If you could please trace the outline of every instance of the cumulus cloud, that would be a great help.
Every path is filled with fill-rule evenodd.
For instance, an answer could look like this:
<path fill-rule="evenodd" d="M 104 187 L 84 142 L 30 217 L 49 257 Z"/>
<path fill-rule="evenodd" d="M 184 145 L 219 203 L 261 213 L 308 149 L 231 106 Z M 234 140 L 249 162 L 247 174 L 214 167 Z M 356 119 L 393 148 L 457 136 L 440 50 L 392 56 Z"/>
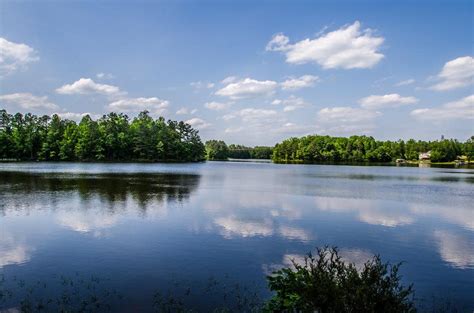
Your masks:
<path fill-rule="evenodd" d="M 184 122 L 190 125 L 194 128 L 201 129 L 205 129 L 212 125 L 211 124 L 207 122 L 200 118 L 196 118 L 198 117 L 194 118 L 193 118 L 186 121 Z"/>
<path fill-rule="evenodd" d="M 407 97 L 400 96 L 399 94 L 389 94 L 385 95 L 373 95 L 360 99 L 359 102 L 362 107 L 366 109 L 377 109 L 399 107 L 405 105 L 414 104 L 420 101 L 416 98 L 411 96 Z"/>
<path fill-rule="evenodd" d="M 410 85 L 414 83 L 415 83 L 415 79 L 406 79 L 408 80 L 404 80 L 399 82 L 394 85 L 398 87 L 403 86 Z"/>
<path fill-rule="evenodd" d="M 197 109 L 191 109 L 184 107 L 183 107 L 176 111 L 177 116 L 178 115 L 180 115 L 195 114 L 197 111 Z"/>
<path fill-rule="evenodd" d="M 246 78 L 241 80 L 233 82 L 228 84 L 224 87 L 216 92 L 216 95 L 228 97 L 232 99 L 237 99 L 257 97 L 271 94 L 275 91 L 278 86 L 278 82 L 268 80 L 264 81 L 260 81 L 250 78 Z"/>
<path fill-rule="evenodd" d="M 238 78 L 235 76 L 229 76 L 227 77 L 220 82 L 225 85 L 235 82 Z"/>
<path fill-rule="evenodd" d="M 350 107 L 333 107 L 331 108 L 327 107 L 322 109 L 318 112 L 318 118 L 322 121 L 328 122 L 345 123 L 349 123 L 366 122 L 371 121 L 381 114 L 380 112 Z"/>
<path fill-rule="evenodd" d="M 291 78 L 281 83 L 281 88 L 284 90 L 295 90 L 303 88 L 315 86 L 313 85 L 320 80 L 318 76 L 308 75 L 304 75 L 298 78 Z"/>
<path fill-rule="evenodd" d="M 229 108 L 230 104 L 228 103 L 224 103 L 213 101 L 212 102 L 208 102 L 204 104 L 205 107 L 210 110 L 217 110 L 215 111 L 223 110 Z"/>
<path fill-rule="evenodd" d="M 296 135 L 306 135 L 314 133 L 316 129 L 314 125 L 305 125 L 297 124 L 290 122 L 283 122 L 285 123 L 281 126 L 275 129 L 275 132 L 278 133 L 285 134 L 285 136 Z"/>
<path fill-rule="evenodd" d="M 229 127 L 225 129 L 225 133 L 236 133 L 240 132 L 245 128 L 241 127 Z"/>
<path fill-rule="evenodd" d="M 234 114 L 227 114 L 223 116 L 222 115 L 222 119 L 226 121 L 232 120 L 232 119 L 236 118 L 236 115 Z"/>
<path fill-rule="evenodd" d="M 97 119 L 101 117 L 101 115 L 87 112 L 83 113 L 69 112 L 58 112 L 60 113 L 55 113 L 63 119 L 67 119 L 76 121 L 80 121 L 84 116 L 88 115 L 93 119 Z"/>
<path fill-rule="evenodd" d="M 110 85 L 97 83 L 92 80 L 93 79 L 87 78 L 80 78 L 80 79 L 71 84 L 66 84 L 56 89 L 56 92 L 60 94 L 72 95 L 73 94 L 101 94 L 107 96 L 117 96 L 126 94 L 122 91 L 118 87 Z"/>
<path fill-rule="evenodd" d="M 141 98 L 126 98 L 118 100 L 113 102 L 108 105 L 108 109 L 112 111 L 127 112 L 138 112 L 146 110 L 154 114 L 163 114 L 168 106 L 169 106 L 169 102 L 155 97 L 147 98 L 139 97 Z"/>
<path fill-rule="evenodd" d="M 266 48 L 267 51 L 284 51 L 288 50 L 289 44 L 289 38 L 282 33 L 279 33 L 274 35 L 267 45 Z"/>
<path fill-rule="evenodd" d="M 191 81 L 190 86 L 196 89 L 205 89 L 203 88 L 209 89 L 213 88 L 215 85 L 214 83 L 208 82 L 196 81 L 198 82 L 192 82 Z"/>
<path fill-rule="evenodd" d="M 447 103 L 438 108 L 423 108 L 414 110 L 410 113 L 412 117 L 420 120 L 439 121 L 447 120 L 466 119 L 474 120 L 474 95 L 470 95 L 457 101 Z"/>
<path fill-rule="evenodd" d="M 17 106 L 23 109 L 29 110 L 38 109 L 56 110 L 58 107 L 57 105 L 49 101 L 47 96 L 36 96 L 29 93 L 13 93 L 15 94 L 1 95 L 0 100 Z"/>
<path fill-rule="evenodd" d="M 34 49 L 27 45 L 22 43 L 15 43 L 7 40 L 7 39 L 0 37 L 0 76 L 4 76 L 12 73 L 18 70 L 26 68 L 28 64 L 39 60 L 37 53 Z"/>
<path fill-rule="evenodd" d="M 314 39 L 304 39 L 291 45 L 288 37 L 280 33 L 275 35 L 267 45 L 266 51 L 282 51 L 286 56 L 286 62 L 296 64 L 302 64 L 314 62 L 326 69 L 331 69 L 340 68 L 344 69 L 365 68 L 371 68 L 383 59 L 384 55 L 378 51 L 384 41 L 384 37 L 376 37 L 370 29 L 361 30 L 360 22 L 357 21 L 352 24 L 331 32 L 325 33 Z"/>
<path fill-rule="evenodd" d="M 96 76 L 99 79 L 112 79 L 116 77 L 110 73 L 106 73 L 100 72 L 101 73 L 97 73 Z"/>
<path fill-rule="evenodd" d="M 349 107 L 327 107 L 320 110 L 317 115 L 317 118 L 321 128 L 320 133 L 335 135 L 352 135 L 356 133 L 361 134 L 366 134 L 372 132 L 375 127 L 374 122 L 376 118 L 382 114 L 378 111 Z"/>
<path fill-rule="evenodd" d="M 278 113 L 274 110 L 262 109 L 250 108 L 246 108 L 239 111 L 238 114 L 242 119 L 244 122 L 253 121 L 258 121 L 263 119 L 275 117 Z"/>
<path fill-rule="evenodd" d="M 184 108 L 181 108 L 178 110 L 176 112 L 177 115 L 184 115 L 189 114 L 189 112 L 188 108 L 182 107 Z"/>
<path fill-rule="evenodd" d="M 473 83 L 474 77 L 474 58 L 470 56 L 465 56 L 457 58 L 446 63 L 443 67 L 441 71 L 437 76 L 439 82 L 432 86 L 431 85 L 431 89 L 438 91 L 445 91 L 459 88 L 474 84 Z"/>
<path fill-rule="evenodd" d="M 284 112 L 288 112 L 296 110 L 304 107 L 308 105 L 304 100 L 305 99 L 298 97 L 294 97 L 296 96 L 292 95 L 286 99 L 282 100 L 280 99 L 276 99 L 272 101 L 272 104 L 277 105 L 284 105 L 284 109 L 283 110 Z"/>

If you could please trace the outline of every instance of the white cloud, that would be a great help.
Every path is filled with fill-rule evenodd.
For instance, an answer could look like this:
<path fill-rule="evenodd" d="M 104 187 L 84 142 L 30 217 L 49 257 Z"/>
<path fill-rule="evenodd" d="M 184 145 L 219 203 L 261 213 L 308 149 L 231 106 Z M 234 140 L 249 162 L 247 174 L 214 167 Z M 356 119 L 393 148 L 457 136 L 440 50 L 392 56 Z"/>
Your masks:
<path fill-rule="evenodd" d="M 410 85 L 414 83 L 415 83 L 415 79 L 406 79 L 408 80 L 404 80 L 399 82 L 394 85 L 398 87 L 403 86 Z"/>
<path fill-rule="evenodd" d="M 225 129 L 225 133 L 236 133 L 240 132 L 245 128 L 241 127 L 230 127 Z"/>
<path fill-rule="evenodd" d="M 229 76 L 227 77 L 220 82 L 225 85 L 235 82 L 236 80 L 237 82 L 238 77 L 234 76 Z"/>
<path fill-rule="evenodd" d="M 39 60 L 37 53 L 34 49 L 25 44 L 11 42 L 4 38 L 0 37 L 0 76 L 4 76 L 12 73 L 18 70 L 25 68 L 28 64 Z"/>
<path fill-rule="evenodd" d="M 241 80 L 231 83 L 216 92 L 216 95 L 228 97 L 232 99 L 236 99 L 249 98 L 261 96 L 268 95 L 272 94 L 276 89 L 278 85 L 275 81 L 265 80 L 267 81 L 260 81 L 250 78 L 246 78 Z"/>
<path fill-rule="evenodd" d="M 208 82 L 196 81 L 198 82 L 191 82 L 190 84 L 193 88 L 200 89 L 206 88 L 209 89 L 213 88 L 215 85 L 214 83 Z"/>
<path fill-rule="evenodd" d="M 176 112 L 177 115 L 184 115 L 189 114 L 189 112 L 188 108 L 182 107 L 184 108 L 181 108 L 178 110 Z"/>
<path fill-rule="evenodd" d="M 279 105 L 284 101 L 280 99 L 276 99 L 272 101 L 271 104 L 274 105 Z"/>
<path fill-rule="evenodd" d="M 198 117 L 194 118 L 193 118 L 186 121 L 184 122 L 192 126 L 193 128 L 202 129 L 208 128 L 211 124 L 207 122 L 200 118 L 196 118 Z"/>
<path fill-rule="evenodd" d="M 276 33 L 268 43 L 266 47 L 266 51 L 284 51 L 288 50 L 289 45 L 289 38 L 282 33 L 278 33 L 277 35 Z"/>
<path fill-rule="evenodd" d="M 466 56 L 457 58 L 446 63 L 441 71 L 437 76 L 440 81 L 436 84 L 430 88 L 437 91 L 445 91 L 459 88 L 474 84 L 473 83 L 474 77 L 474 58 L 470 56 Z"/>
<path fill-rule="evenodd" d="M 176 111 L 177 116 L 178 115 L 184 115 L 191 114 L 191 115 L 196 113 L 197 111 L 197 109 L 191 109 L 191 110 L 185 107 L 183 107 Z"/>
<path fill-rule="evenodd" d="M 108 105 L 108 109 L 112 111 L 125 112 L 138 112 L 146 110 L 154 114 L 163 114 L 168 106 L 169 106 L 169 102 L 155 97 L 147 98 L 139 97 L 141 98 L 126 98 L 118 100 L 113 102 Z"/>
<path fill-rule="evenodd" d="M 331 108 L 327 107 L 322 109 L 318 112 L 318 118 L 322 121 L 328 122 L 345 123 L 367 122 L 371 121 L 381 114 L 379 112 L 357 108 L 347 107 L 333 107 Z"/>
<path fill-rule="evenodd" d="M 244 122 L 251 121 L 258 121 L 262 119 L 275 117 L 278 113 L 274 110 L 260 109 L 252 108 L 246 108 L 239 111 L 238 114 L 242 119 Z"/>
<path fill-rule="evenodd" d="M 99 79 L 112 79 L 116 77 L 110 73 L 106 73 L 100 72 L 101 73 L 97 73 L 96 76 Z"/>
<path fill-rule="evenodd" d="M 444 120 L 467 119 L 474 119 L 474 95 L 470 95 L 457 101 L 447 103 L 438 108 L 424 108 L 413 110 L 410 114 L 415 118 L 421 120 L 441 121 Z"/>
<path fill-rule="evenodd" d="M 281 83 L 281 86 L 283 90 L 295 90 L 303 88 L 315 86 L 313 85 L 320 80 L 318 76 L 308 75 L 304 75 L 298 78 L 291 78 Z"/>
<path fill-rule="evenodd" d="M 360 99 L 359 102 L 361 106 L 366 109 L 373 109 L 390 108 L 417 103 L 419 100 L 416 98 L 411 96 L 407 97 L 403 97 L 398 94 L 388 94 L 386 95 L 373 95 Z"/>
<path fill-rule="evenodd" d="M 364 124 L 360 123 L 358 124 L 350 124 L 342 125 L 344 124 L 330 125 L 321 125 L 325 127 L 319 129 L 317 133 L 337 136 L 335 135 L 347 136 L 351 136 L 357 134 L 366 135 L 374 132 L 375 126 L 373 123 L 368 123 Z"/>
<path fill-rule="evenodd" d="M 67 119 L 76 121 L 80 121 L 84 116 L 88 115 L 93 119 L 95 120 L 100 118 L 102 116 L 99 114 L 95 114 L 87 112 L 83 113 L 69 112 L 61 112 L 57 113 L 53 113 L 61 117 L 63 119 Z"/>
<path fill-rule="evenodd" d="M 81 78 L 75 82 L 71 84 L 66 84 L 56 90 L 57 93 L 70 95 L 73 94 L 100 94 L 108 96 L 117 96 L 125 94 L 125 92 L 122 92 L 118 87 L 110 85 L 97 83 L 92 80 L 93 79 L 87 78 Z"/>
<path fill-rule="evenodd" d="M 282 104 L 285 106 L 283 110 L 284 112 L 288 112 L 296 110 L 304 107 L 308 105 L 304 100 L 305 99 L 298 97 L 294 97 L 296 96 L 292 95 L 286 99 L 282 100 L 280 99 L 276 99 L 271 103 L 274 105 L 278 105 Z"/>
<path fill-rule="evenodd" d="M 228 121 L 237 117 L 236 116 L 235 114 L 227 114 L 223 116 L 222 115 L 222 119 L 226 121 Z"/>
<path fill-rule="evenodd" d="M 212 101 L 213 102 L 208 102 L 204 104 L 205 107 L 210 110 L 214 110 L 218 111 L 219 110 L 223 110 L 229 108 L 230 104 L 228 103 L 224 103 Z"/>
<path fill-rule="evenodd" d="M 362 68 L 370 68 L 377 64 L 385 56 L 378 51 L 384 41 L 384 37 L 375 37 L 370 29 L 360 30 L 360 22 L 356 21 L 351 25 L 345 26 L 335 31 L 323 34 L 315 39 L 305 39 L 293 44 L 289 44 L 289 38 L 282 34 L 276 34 L 267 45 L 266 51 L 282 51 L 286 56 L 286 62 L 296 64 L 301 64 L 314 62 L 326 69 L 337 68 L 347 69 Z"/>
<path fill-rule="evenodd" d="M 333 107 L 331 108 L 327 107 L 320 110 L 317 115 L 320 129 L 318 133 L 334 135 L 345 135 L 364 134 L 371 133 L 375 127 L 374 122 L 377 116 L 381 115 L 381 113 L 377 111 L 363 109 L 350 107 Z"/>
<path fill-rule="evenodd" d="M 13 93 L 15 94 L 1 95 L 0 97 L 0 101 L 2 101 L 16 105 L 26 110 L 39 109 L 55 110 L 59 108 L 57 105 L 49 101 L 47 96 L 35 96 L 30 93 Z"/>

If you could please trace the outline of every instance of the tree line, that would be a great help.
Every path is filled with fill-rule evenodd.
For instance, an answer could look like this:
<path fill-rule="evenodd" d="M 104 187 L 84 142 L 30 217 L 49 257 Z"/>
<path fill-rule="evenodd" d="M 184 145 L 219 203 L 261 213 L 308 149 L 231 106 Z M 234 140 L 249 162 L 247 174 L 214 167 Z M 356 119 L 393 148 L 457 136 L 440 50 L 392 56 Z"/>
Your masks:
<path fill-rule="evenodd" d="M 474 135 L 464 142 L 460 142 L 455 139 L 444 139 L 433 141 L 424 141 L 411 139 L 407 141 L 402 140 L 394 141 L 379 141 L 370 136 L 333 137 L 329 136 L 312 135 L 296 138 L 289 138 L 275 145 L 273 149 L 272 160 L 275 162 L 391 162 L 397 159 L 418 160 L 419 154 L 431 151 L 431 161 L 436 162 L 451 162 L 462 156 L 468 160 L 474 160 Z"/>
<path fill-rule="evenodd" d="M 134 160 L 147 161 L 202 161 L 205 157 L 205 148 L 197 131 L 187 123 L 169 120 L 167 121 L 162 117 L 153 120 L 148 111 L 144 111 L 131 120 L 126 114 L 112 112 L 94 121 L 88 114 L 84 116 L 78 124 L 71 120 L 63 119 L 56 114 L 39 116 L 29 113 L 24 115 L 20 113 L 10 114 L 5 110 L 0 110 L 0 159 L 60 161 L 130 161 Z"/>
<path fill-rule="evenodd" d="M 243 145 L 239 145 L 233 144 L 227 145 L 224 141 L 218 140 L 210 140 L 205 143 L 206 151 L 206 158 L 209 160 L 226 160 L 230 158 L 239 159 L 271 159 L 273 151 L 273 147 L 262 146 L 248 147 Z"/>

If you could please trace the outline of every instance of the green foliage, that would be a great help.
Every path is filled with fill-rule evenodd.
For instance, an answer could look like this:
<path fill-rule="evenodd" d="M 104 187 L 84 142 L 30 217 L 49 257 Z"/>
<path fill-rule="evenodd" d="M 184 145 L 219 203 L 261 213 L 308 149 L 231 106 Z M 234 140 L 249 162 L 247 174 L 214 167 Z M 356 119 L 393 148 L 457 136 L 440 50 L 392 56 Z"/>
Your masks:
<path fill-rule="evenodd" d="M 461 143 L 456 140 L 424 141 L 416 141 L 411 139 L 406 142 L 402 140 L 396 141 L 376 141 L 373 137 L 365 136 L 352 136 L 348 138 L 313 135 L 297 138 L 289 138 L 278 144 L 274 147 L 272 158 L 274 162 L 390 162 L 397 159 L 418 160 L 419 153 L 431 151 L 431 160 L 435 162 L 443 162 L 454 161 L 459 155 L 463 154 L 473 157 L 474 150 L 473 137 L 464 143 Z"/>
<path fill-rule="evenodd" d="M 326 247 L 318 250 L 316 257 L 310 254 L 305 259 L 304 264 L 299 264 L 293 261 L 293 267 L 281 269 L 268 276 L 269 288 L 276 293 L 266 306 L 266 312 L 314 312 L 327 313 L 332 312 L 336 313 L 353 312 L 416 312 L 413 300 L 413 286 L 403 287 L 398 273 L 400 264 L 394 265 L 382 262 L 378 255 L 371 260 L 365 263 L 363 268 L 359 271 L 353 263 L 345 263 L 339 255 L 337 249 Z"/>
<path fill-rule="evenodd" d="M 254 159 L 271 159 L 272 153 L 273 153 L 273 149 L 272 147 L 262 146 L 255 146 L 255 147 L 251 149 L 251 158 Z"/>
<path fill-rule="evenodd" d="M 257 146 L 253 148 L 241 145 L 231 144 L 228 148 L 227 154 L 225 158 L 221 158 L 224 160 L 228 158 L 237 159 L 271 159 L 272 155 L 273 149 L 272 147 Z M 217 140 L 211 140 L 212 143 Z M 223 141 L 220 141 L 222 146 Z"/>
<path fill-rule="evenodd" d="M 62 119 L 57 115 L 39 117 L 28 113 L 24 115 L 20 114 L 10 115 L 4 110 L 0 110 L 0 159 L 33 160 L 94 161 L 124 161 L 133 160 L 156 161 L 199 161 L 204 159 L 205 149 L 197 131 L 184 122 L 166 121 L 161 117 L 155 120 L 149 116 L 147 111 L 142 112 L 130 123 L 128 115 L 114 113 L 110 113 L 95 121 L 88 115 L 84 116 L 79 124 L 67 119 Z"/>
<path fill-rule="evenodd" d="M 229 152 L 229 151 L 228 147 L 224 141 L 212 140 L 210 140 L 205 143 L 206 155 L 207 159 L 210 160 L 227 160 Z"/>

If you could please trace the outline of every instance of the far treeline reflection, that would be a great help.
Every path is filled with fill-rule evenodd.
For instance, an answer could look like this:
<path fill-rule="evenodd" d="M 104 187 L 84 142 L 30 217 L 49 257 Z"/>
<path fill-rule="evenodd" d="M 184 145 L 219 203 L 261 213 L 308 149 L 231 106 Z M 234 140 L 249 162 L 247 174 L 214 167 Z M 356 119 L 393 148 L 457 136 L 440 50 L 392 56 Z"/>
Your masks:
<path fill-rule="evenodd" d="M 206 160 L 226 160 L 230 158 L 243 159 L 271 159 L 275 162 L 390 162 L 397 160 L 417 161 L 421 153 L 428 153 L 431 162 L 451 162 L 458 160 L 469 163 L 474 157 L 474 135 L 462 143 L 454 139 L 444 139 L 433 141 L 410 140 L 386 141 L 379 141 L 370 136 L 337 137 L 314 135 L 287 139 L 271 147 L 264 146 L 250 147 L 235 144 L 227 145 L 224 141 L 210 140 L 203 144 L 199 135 L 199 131 L 183 121 L 166 120 L 162 117 L 153 120 L 148 111 L 141 112 L 137 117 L 130 119 L 126 114 L 111 112 L 94 121 L 89 115 L 85 115 L 79 123 L 61 117 L 56 114 L 39 116 L 29 113 L 24 115 L 20 113 L 10 114 L 5 110 L 0 110 L 0 160 L 59 161 L 129 161 L 196 162 Z"/>

